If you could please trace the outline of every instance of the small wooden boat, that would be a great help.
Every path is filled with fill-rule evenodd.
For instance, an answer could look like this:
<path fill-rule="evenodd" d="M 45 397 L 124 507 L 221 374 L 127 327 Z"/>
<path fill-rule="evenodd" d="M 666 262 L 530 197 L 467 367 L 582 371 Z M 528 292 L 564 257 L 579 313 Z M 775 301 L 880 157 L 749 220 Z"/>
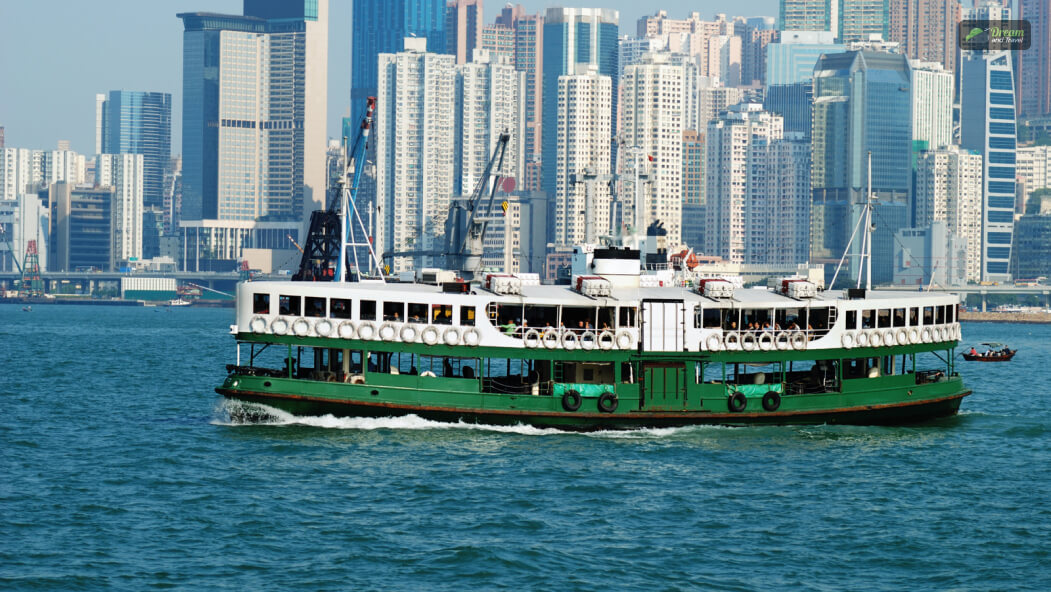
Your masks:
<path fill-rule="evenodd" d="M 990 348 L 983 353 L 977 352 L 973 347 L 972 350 L 976 353 L 964 352 L 962 355 L 966 361 L 992 362 L 1001 362 L 1010 361 L 1018 351 L 1009 349 L 1004 344 L 998 343 L 983 343 L 982 345 Z"/>

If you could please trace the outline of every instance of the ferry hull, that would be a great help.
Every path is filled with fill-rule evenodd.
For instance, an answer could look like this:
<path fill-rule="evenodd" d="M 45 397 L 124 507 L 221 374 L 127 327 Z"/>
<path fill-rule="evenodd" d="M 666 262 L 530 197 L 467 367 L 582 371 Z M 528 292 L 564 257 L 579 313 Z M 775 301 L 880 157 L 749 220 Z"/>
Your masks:
<path fill-rule="evenodd" d="M 633 411 L 614 413 L 546 412 L 506 409 L 454 409 L 432 406 L 349 399 L 339 400 L 293 394 L 239 390 L 219 387 L 216 392 L 230 399 L 267 405 L 300 416 L 332 415 L 342 417 L 393 417 L 413 414 L 426 419 L 442 422 L 462 422 L 493 425 L 513 425 L 520 424 L 571 431 L 620 430 L 707 425 L 743 426 L 752 425 L 808 425 L 831 424 L 860 425 L 907 425 L 955 415 L 962 401 L 971 392 L 966 390 L 945 396 L 915 401 L 800 411 L 726 413 L 706 411 Z"/>

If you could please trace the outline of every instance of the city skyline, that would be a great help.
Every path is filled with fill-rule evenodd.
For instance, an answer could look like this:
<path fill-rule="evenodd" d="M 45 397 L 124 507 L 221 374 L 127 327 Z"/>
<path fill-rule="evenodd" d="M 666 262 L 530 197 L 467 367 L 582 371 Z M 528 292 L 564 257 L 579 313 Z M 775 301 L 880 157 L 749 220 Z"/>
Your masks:
<path fill-rule="evenodd" d="M 182 25 L 175 13 L 201 11 L 228 14 L 242 14 L 243 0 L 175 0 L 163 3 L 144 3 L 131 0 L 111 0 L 102 11 L 97 5 L 48 0 L 32 3 L 5 3 L 0 26 L 0 76 L 9 81 L 0 97 L 0 125 L 6 128 L 6 146 L 53 150 L 59 140 L 69 140 L 73 151 L 91 156 L 94 152 L 95 94 L 118 90 L 171 93 L 172 97 L 172 156 L 182 154 Z M 688 0 L 667 0 L 657 5 L 642 5 L 624 0 L 557 2 L 549 0 L 520 0 L 526 12 L 532 15 L 553 6 L 609 8 L 620 12 L 620 34 L 634 34 L 637 19 L 661 9 L 674 18 L 683 18 L 691 11 L 699 11 L 707 19 L 722 11 L 729 16 L 777 16 L 778 0 L 746 0 L 699 5 Z M 333 0 L 330 7 L 329 36 L 327 135 L 338 138 L 342 117 L 359 115 L 348 112 L 351 83 L 351 1 Z M 485 0 L 484 23 L 493 22 L 507 1 Z M 123 34 L 100 35 L 107 18 L 115 19 L 115 25 Z M 40 29 L 46 26 L 49 32 L 47 44 L 38 44 Z M 114 68 L 101 65 L 119 58 L 125 62 Z M 33 46 L 32 59 L 17 59 L 12 57 L 25 54 Z"/>

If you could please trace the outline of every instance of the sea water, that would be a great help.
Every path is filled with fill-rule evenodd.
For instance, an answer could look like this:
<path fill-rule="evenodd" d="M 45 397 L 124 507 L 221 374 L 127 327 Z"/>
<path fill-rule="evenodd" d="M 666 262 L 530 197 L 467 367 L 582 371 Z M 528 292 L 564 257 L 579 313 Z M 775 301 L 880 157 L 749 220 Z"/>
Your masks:
<path fill-rule="evenodd" d="M 1051 325 L 964 324 L 964 342 L 1002 341 L 1021 351 L 1010 364 L 958 363 L 973 392 L 958 416 L 910 427 L 704 427 L 580 434 L 530 428 L 435 423 L 412 417 L 393 419 L 294 417 L 272 410 L 253 423 L 236 423 L 213 388 L 223 381 L 225 364 L 235 362 L 232 310 L 39 306 L 27 313 L 13 305 L 0 305 L 0 590 L 142 590 L 146 589 L 403 590 L 1051 590 Z"/>

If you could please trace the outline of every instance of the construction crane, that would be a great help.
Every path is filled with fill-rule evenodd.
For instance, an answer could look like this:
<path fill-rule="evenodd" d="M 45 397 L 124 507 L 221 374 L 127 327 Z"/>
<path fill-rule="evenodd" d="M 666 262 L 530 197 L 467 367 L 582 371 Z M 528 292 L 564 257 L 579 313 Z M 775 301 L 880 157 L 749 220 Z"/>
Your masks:
<path fill-rule="evenodd" d="M 369 96 L 359 130 L 352 146 L 348 147 L 346 137 L 343 144 L 345 165 L 341 191 L 329 201 L 326 209 L 312 212 L 308 234 L 302 247 L 292 241 L 303 254 L 298 271 L 292 277 L 292 281 L 345 281 L 347 277 L 347 248 L 356 244 L 348 242 L 349 219 L 352 213 L 361 222 L 355 203 L 360 177 L 365 164 L 364 156 L 377 98 Z"/>

